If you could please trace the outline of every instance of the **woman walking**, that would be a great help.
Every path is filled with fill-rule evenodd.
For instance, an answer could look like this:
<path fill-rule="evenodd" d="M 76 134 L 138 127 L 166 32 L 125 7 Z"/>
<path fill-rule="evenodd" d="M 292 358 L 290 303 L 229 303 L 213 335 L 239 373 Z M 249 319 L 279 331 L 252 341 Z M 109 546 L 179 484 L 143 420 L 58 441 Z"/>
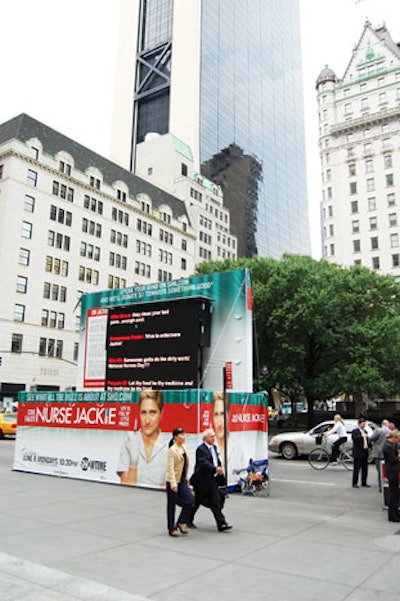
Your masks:
<path fill-rule="evenodd" d="M 189 460 L 187 451 L 185 445 L 185 433 L 183 428 L 176 428 L 172 433 L 172 438 L 167 456 L 167 472 L 166 476 L 167 496 L 167 519 L 169 536 L 178 537 L 178 531 L 183 534 L 189 534 L 186 525 L 189 519 L 192 503 L 192 495 L 188 483 L 188 476 Z M 175 521 L 175 514 L 176 504 L 182 507 L 177 523 Z"/>

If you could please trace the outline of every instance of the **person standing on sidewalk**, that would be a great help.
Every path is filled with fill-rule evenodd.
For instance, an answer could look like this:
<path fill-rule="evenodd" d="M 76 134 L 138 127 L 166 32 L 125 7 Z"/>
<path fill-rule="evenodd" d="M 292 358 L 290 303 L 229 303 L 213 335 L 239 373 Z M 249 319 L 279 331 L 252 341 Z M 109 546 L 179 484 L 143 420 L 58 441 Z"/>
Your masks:
<path fill-rule="evenodd" d="M 377 472 L 379 492 L 382 492 L 382 484 L 381 465 L 383 457 L 383 447 L 387 439 L 387 436 L 390 432 L 389 425 L 389 421 L 385 418 L 381 423 L 381 427 L 374 430 L 369 439 L 372 444 L 372 451 L 371 456 L 374 460 L 376 466 Z"/>
<path fill-rule="evenodd" d="M 167 486 L 167 519 L 169 536 L 178 537 L 178 529 L 181 534 L 189 534 L 186 525 L 190 515 L 192 504 L 192 495 L 189 487 L 188 480 L 189 459 L 185 444 L 185 433 L 183 428 L 175 428 L 172 434 L 172 439 L 168 450 L 167 459 L 166 488 Z M 177 523 L 175 523 L 175 515 L 176 505 L 181 505 L 182 507 Z"/>
<path fill-rule="evenodd" d="M 353 450 L 353 456 L 354 460 L 352 484 L 353 488 L 359 488 L 358 483 L 359 472 L 361 471 L 361 486 L 369 488 L 371 486 L 367 484 L 368 468 L 368 455 L 369 451 L 368 438 L 368 434 L 366 430 L 366 422 L 365 418 L 358 418 L 358 426 L 352 430 Z"/>
<path fill-rule="evenodd" d="M 386 473 L 388 479 L 389 487 L 388 514 L 388 520 L 394 522 L 400 522 L 399 500 L 399 474 L 400 470 L 399 455 L 399 450 L 400 432 L 397 430 L 388 432 L 387 439 L 383 447 L 383 455 L 385 463 Z"/>

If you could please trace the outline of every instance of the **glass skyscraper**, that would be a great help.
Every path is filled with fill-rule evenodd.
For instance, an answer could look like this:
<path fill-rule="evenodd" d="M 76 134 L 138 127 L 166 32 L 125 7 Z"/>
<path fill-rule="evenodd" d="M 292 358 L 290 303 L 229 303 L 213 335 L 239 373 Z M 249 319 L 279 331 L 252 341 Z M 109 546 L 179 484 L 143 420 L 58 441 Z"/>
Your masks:
<path fill-rule="evenodd" d="M 123 17 L 125 36 L 125 68 L 119 70 L 125 82 L 116 98 L 117 115 L 115 135 L 120 154 L 119 160 L 130 161 L 133 171 L 135 167 L 135 146 L 144 140 L 147 133 L 172 133 L 190 146 L 199 166 L 232 145 L 242 150 L 243 156 L 252 157 L 261 168 L 257 176 L 258 196 L 254 213 L 255 232 L 253 250 L 256 255 L 280 258 L 284 252 L 310 254 L 310 245 L 307 200 L 299 5 L 299 0 L 124 0 L 126 13 Z M 223 191 L 229 208 L 229 187 Z M 134 97 L 128 87 L 135 90 Z"/>

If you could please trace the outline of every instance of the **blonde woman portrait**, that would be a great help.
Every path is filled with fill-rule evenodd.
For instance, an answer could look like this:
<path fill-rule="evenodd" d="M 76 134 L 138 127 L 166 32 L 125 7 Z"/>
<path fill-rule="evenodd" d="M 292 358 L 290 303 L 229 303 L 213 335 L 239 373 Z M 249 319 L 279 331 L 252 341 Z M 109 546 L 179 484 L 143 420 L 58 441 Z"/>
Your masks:
<path fill-rule="evenodd" d="M 160 426 L 163 409 L 163 392 L 150 390 L 142 390 L 139 396 L 139 409 L 140 431 L 129 433 L 121 448 L 118 464 L 117 473 L 119 475 L 121 484 L 133 486 L 138 485 L 145 485 L 159 488 L 165 486 L 165 468 L 168 445 L 167 437 L 161 433 Z"/>

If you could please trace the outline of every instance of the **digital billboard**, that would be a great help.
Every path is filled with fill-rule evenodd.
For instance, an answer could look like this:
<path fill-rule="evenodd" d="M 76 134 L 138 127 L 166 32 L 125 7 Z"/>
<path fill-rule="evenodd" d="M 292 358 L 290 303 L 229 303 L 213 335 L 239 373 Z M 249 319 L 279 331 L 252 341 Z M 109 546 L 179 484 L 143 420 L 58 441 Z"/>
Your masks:
<path fill-rule="evenodd" d="M 190 361 L 180 361 L 179 369 L 172 361 L 153 361 L 153 365 L 167 363 L 171 367 L 175 366 L 179 376 L 170 377 L 168 381 L 194 381 L 193 387 L 208 389 L 221 389 L 223 381 L 223 371 L 226 366 L 230 366 L 229 388 L 235 391 L 251 392 L 253 388 L 252 298 L 251 275 L 247 268 L 228 272 L 215 273 L 118 289 L 112 289 L 83 295 L 81 299 L 81 319 L 77 384 L 77 389 L 106 390 L 144 388 L 148 385 L 120 386 L 106 382 L 129 381 L 145 382 L 164 380 L 151 367 L 138 367 L 142 374 L 121 376 L 124 364 L 123 359 L 125 350 L 116 346 L 114 350 L 120 363 L 114 363 L 114 369 L 109 369 L 107 353 L 112 354 L 108 339 L 109 333 L 109 313 L 124 313 L 126 309 L 132 313 L 151 312 L 156 303 L 178 303 L 174 321 L 167 324 L 168 315 L 164 316 L 166 321 L 157 325 L 158 331 L 178 334 L 183 327 L 181 334 L 187 332 L 180 319 L 185 319 L 183 310 L 179 309 L 179 302 L 186 301 L 200 302 L 200 298 L 212 308 L 212 314 L 204 310 L 202 329 L 199 335 L 197 317 L 192 313 L 192 338 L 188 350 L 169 348 L 175 342 L 173 337 L 158 340 L 164 347 L 154 351 L 154 357 L 194 356 L 193 346 L 200 344 L 198 373 L 182 374 L 182 367 L 189 367 Z M 144 359 L 152 356 L 145 349 L 136 357 Z M 146 315 L 146 328 L 151 322 Z M 151 388 L 162 388 L 153 384 Z M 114 335 L 124 336 L 123 332 Z M 120 324 L 115 324 L 116 331 Z M 211 326 L 205 327 L 211 321 Z"/>
<path fill-rule="evenodd" d="M 203 314 L 210 315 L 210 303 L 196 299 L 181 300 L 130 305 L 111 308 L 108 313 L 106 347 L 106 373 L 105 390 L 127 390 L 148 388 L 164 389 L 198 388 L 201 373 L 201 350 L 205 340 L 204 323 L 209 328 L 209 319 L 203 319 Z"/>

